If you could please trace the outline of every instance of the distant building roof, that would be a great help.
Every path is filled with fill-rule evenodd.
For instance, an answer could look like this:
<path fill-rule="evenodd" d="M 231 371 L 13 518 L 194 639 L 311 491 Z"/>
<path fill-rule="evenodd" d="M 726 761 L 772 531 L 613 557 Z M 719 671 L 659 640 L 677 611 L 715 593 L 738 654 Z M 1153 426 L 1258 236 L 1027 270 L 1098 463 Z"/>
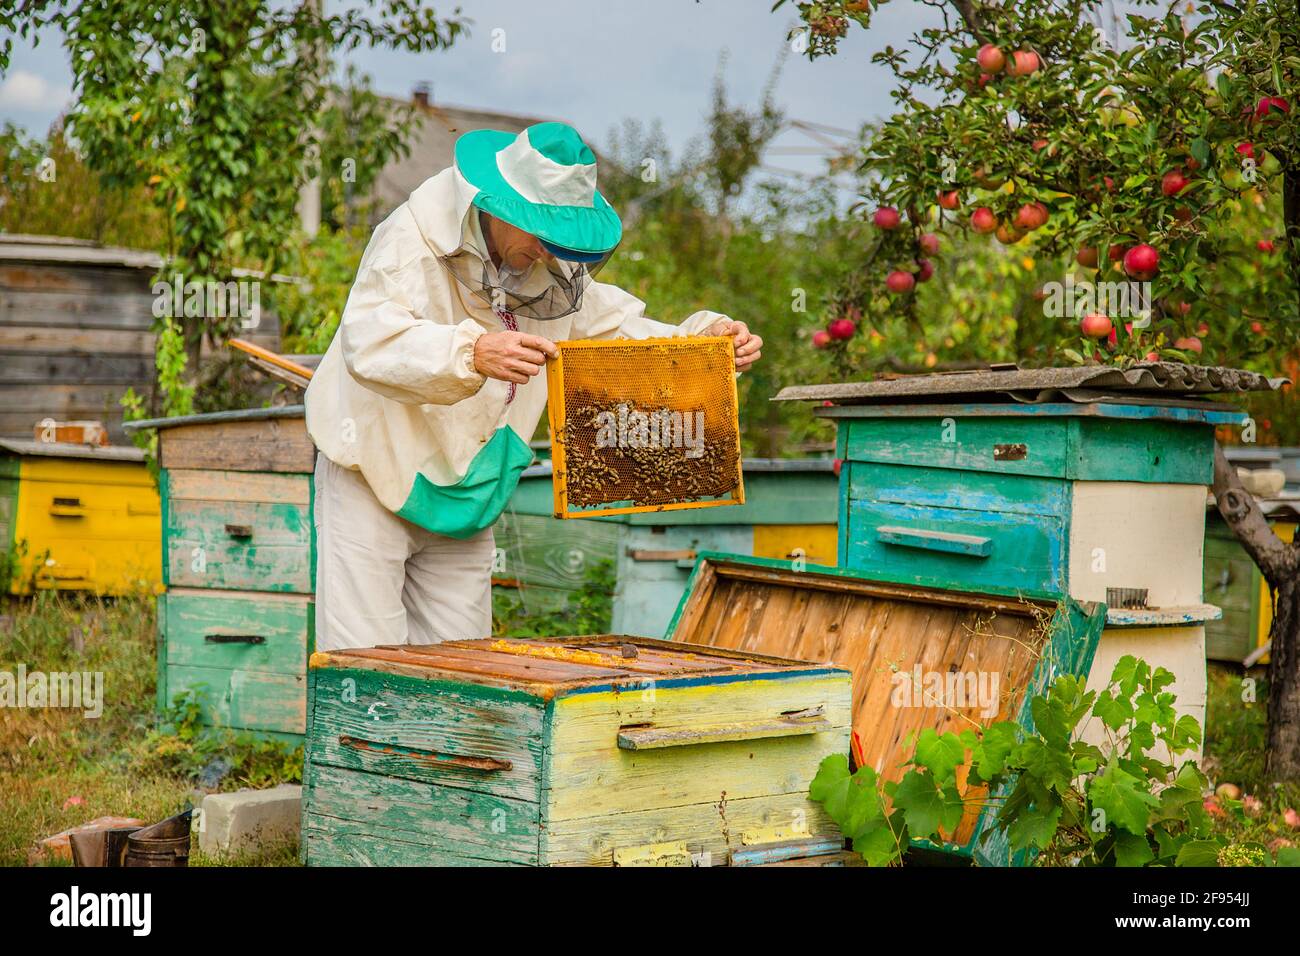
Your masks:
<path fill-rule="evenodd" d="M 536 123 L 545 122 L 546 118 L 461 106 L 434 104 L 429 102 L 427 89 L 417 88 L 412 98 L 420 115 L 413 129 L 409 143 L 410 151 L 406 157 L 390 162 L 377 177 L 372 192 L 372 198 L 377 200 L 376 219 L 381 219 L 409 198 L 410 194 L 424 181 L 452 164 L 454 143 L 462 133 L 479 129 L 493 129 L 517 133 Z"/>

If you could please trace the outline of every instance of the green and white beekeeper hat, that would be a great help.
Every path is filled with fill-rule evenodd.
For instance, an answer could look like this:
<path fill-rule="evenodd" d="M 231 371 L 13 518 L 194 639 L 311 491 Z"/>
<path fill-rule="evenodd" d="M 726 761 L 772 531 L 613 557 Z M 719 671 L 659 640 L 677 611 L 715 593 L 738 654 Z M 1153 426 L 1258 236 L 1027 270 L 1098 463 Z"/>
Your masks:
<path fill-rule="evenodd" d="M 588 257 L 603 257 L 617 246 L 623 233 L 618 214 L 597 189 L 596 156 L 571 126 L 556 121 L 534 124 L 518 134 L 493 130 L 469 131 L 458 138 L 454 150 L 454 162 L 462 177 L 478 191 L 471 202 L 487 213 L 542 239 L 553 254 L 582 261 Z"/>

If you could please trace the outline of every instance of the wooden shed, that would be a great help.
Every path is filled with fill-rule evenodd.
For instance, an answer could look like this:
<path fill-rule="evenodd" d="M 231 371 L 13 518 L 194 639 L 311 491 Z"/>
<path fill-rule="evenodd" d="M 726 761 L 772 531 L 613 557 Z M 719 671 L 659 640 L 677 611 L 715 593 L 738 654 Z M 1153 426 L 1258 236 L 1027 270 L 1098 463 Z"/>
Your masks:
<path fill-rule="evenodd" d="M 43 419 L 103 421 L 114 444 L 123 442 L 121 397 L 129 387 L 147 397 L 154 388 L 154 283 L 164 265 L 162 257 L 151 251 L 114 247 L 66 237 L 0 234 L 0 438 L 32 438 L 34 425 Z M 263 311 L 257 327 L 242 331 L 242 336 L 273 350 L 279 346 L 279 322 L 269 309 Z"/>

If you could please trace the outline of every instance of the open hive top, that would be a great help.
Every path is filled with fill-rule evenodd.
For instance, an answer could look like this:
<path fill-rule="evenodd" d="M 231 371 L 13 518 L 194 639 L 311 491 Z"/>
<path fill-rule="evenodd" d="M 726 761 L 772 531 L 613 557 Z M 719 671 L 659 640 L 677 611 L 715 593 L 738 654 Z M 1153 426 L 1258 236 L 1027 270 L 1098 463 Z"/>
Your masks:
<path fill-rule="evenodd" d="M 683 337 L 658 339 L 560 342 L 559 357 L 548 363 L 548 407 L 552 436 L 556 517 L 579 517 L 744 503 L 733 345 L 729 337 Z"/>
<path fill-rule="evenodd" d="M 598 635 L 581 637 L 513 639 L 491 638 L 451 641 L 430 645 L 391 645 L 312 654 L 311 667 L 351 667 L 386 671 L 424 678 L 517 688 L 545 698 L 576 690 L 614 686 L 636 688 L 652 681 L 754 677 L 775 678 L 825 671 L 829 667 L 781 658 L 647 638 L 612 635 Z"/>

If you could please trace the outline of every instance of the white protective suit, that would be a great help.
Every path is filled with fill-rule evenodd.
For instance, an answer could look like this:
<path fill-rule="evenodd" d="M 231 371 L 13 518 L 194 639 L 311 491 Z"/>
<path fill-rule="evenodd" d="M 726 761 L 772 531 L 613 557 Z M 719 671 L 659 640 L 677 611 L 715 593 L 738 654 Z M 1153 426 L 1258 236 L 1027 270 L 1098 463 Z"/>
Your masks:
<path fill-rule="evenodd" d="M 610 284 L 590 281 L 577 312 L 548 321 L 499 314 L 457 284 L 438 258 L 457 251 L 475 190 L 453 166 L 427 180 L 375 230 L 362 259 L 338 329 L 306 392 L 306 426 L 321 455 L 339 468 L 318 465 L 316 495 L 317 548 L 316 645 L 320 650 L 489 636 L 492 528 L 533 456 L 528 444 L 547 402 L 545 371 L 517 387 L 483 376 L 474 368 L 473 349 L 477 336 L 509 327 L 554 340 L 697 334 L 724 316 L 701 310 L 676 327 L 646 318 L 642 301 Z"/>

